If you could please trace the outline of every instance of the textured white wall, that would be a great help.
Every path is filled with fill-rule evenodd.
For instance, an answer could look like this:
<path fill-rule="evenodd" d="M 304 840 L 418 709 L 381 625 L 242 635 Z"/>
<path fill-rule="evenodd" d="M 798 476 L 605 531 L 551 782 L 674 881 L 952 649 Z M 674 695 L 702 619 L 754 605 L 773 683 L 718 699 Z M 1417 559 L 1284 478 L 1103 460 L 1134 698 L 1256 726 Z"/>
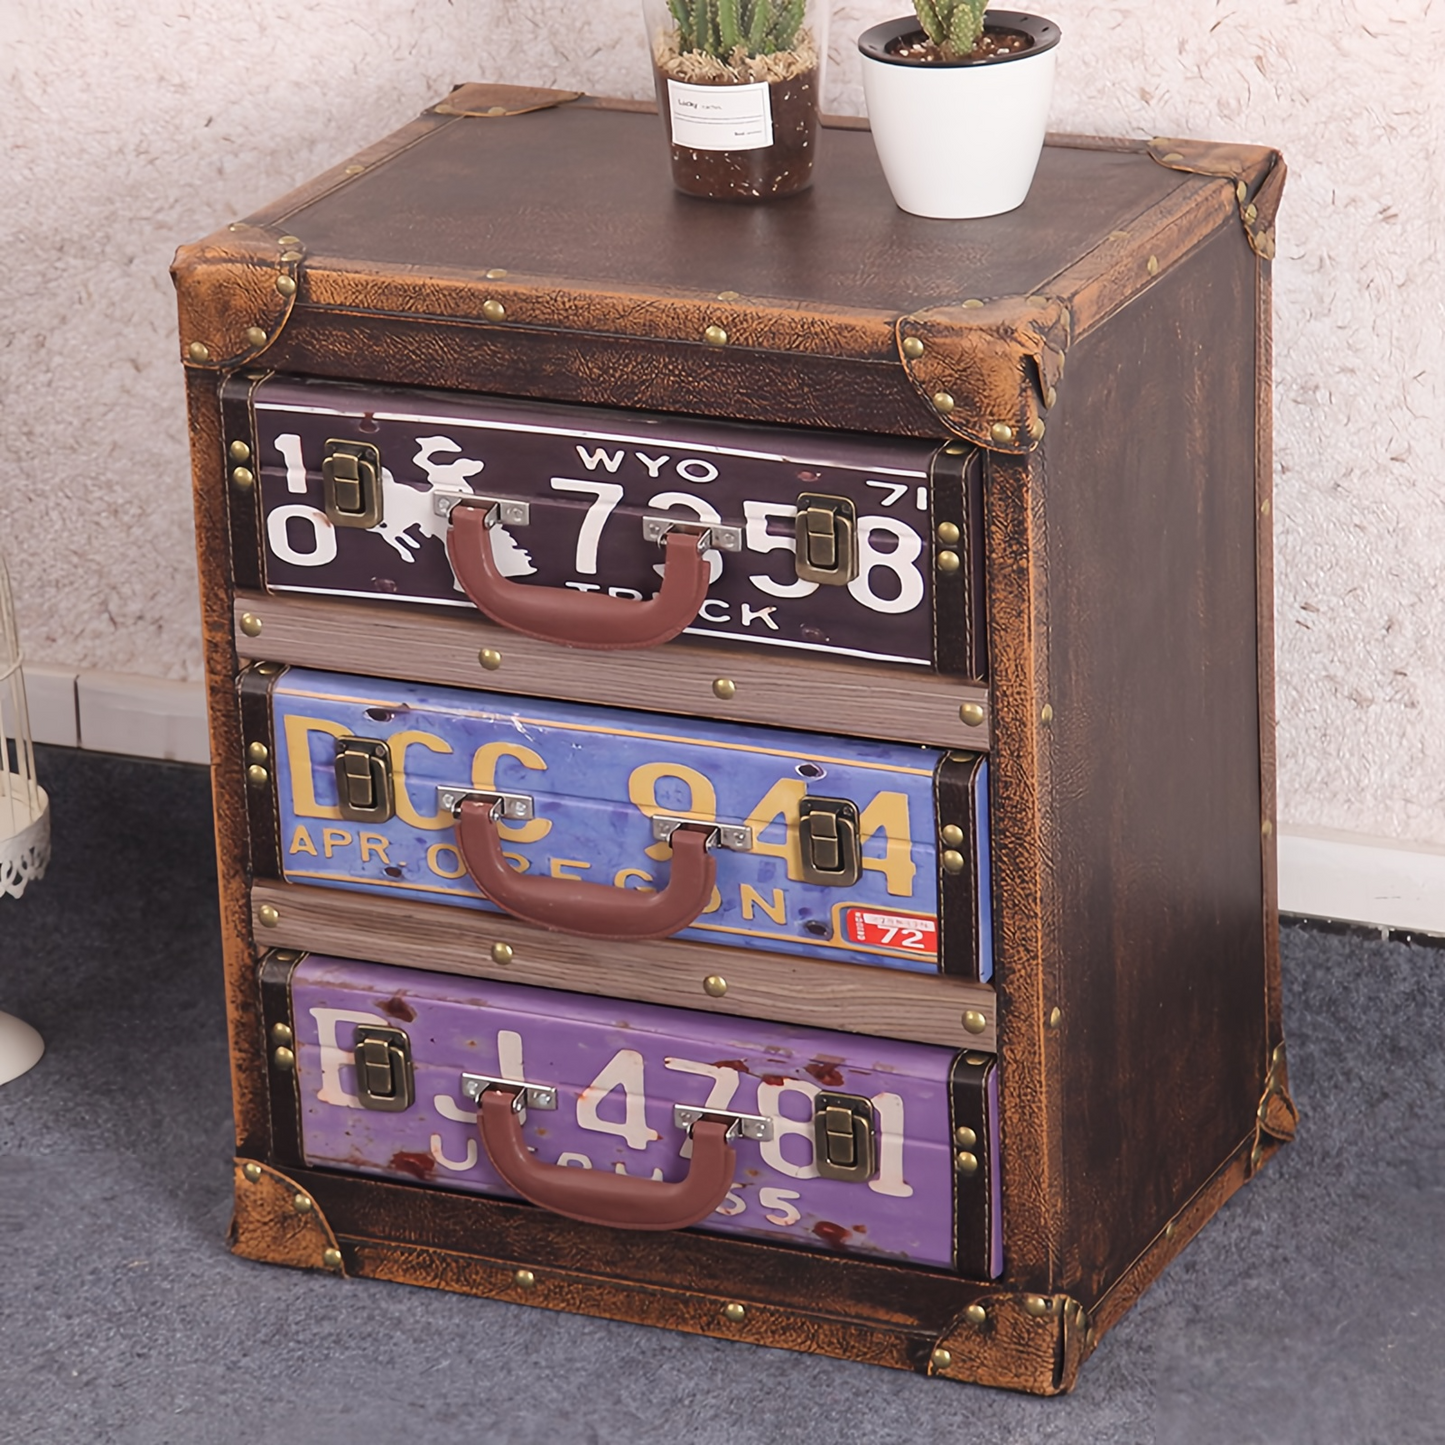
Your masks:
<path fill-rule="evenodd" d="M 184 678 L 200 669 L 185 448 L 167 266 L 176 242 L 204 234 L 397 126 L 463 78 L 530 82 L 641 96 L 650 89 L 634 0 L 291 0 L 155 0 L 139 10 L 84 0 L 0 0 L 0 544 L 8 553 L 29 654 L 36 660 Z M 1316 4 L 1290 0 L 1040 0 L 1065 32 L 1053 126 L 1068 131 L 1267 142 L 1285 150 L 1292 173 L 1280 219 L 1277 282 L 1277 540 L 1281 818 L 1287 822 L 1445 844 L 1445 463 L 1445 391 L 1438 358 L 1445 317 L 1445 8 L 1435 0 Z M 853 38 L 866 25 L 904 11 L 898 0 L 835 5 L 829 107 L 861 111 Z"/>

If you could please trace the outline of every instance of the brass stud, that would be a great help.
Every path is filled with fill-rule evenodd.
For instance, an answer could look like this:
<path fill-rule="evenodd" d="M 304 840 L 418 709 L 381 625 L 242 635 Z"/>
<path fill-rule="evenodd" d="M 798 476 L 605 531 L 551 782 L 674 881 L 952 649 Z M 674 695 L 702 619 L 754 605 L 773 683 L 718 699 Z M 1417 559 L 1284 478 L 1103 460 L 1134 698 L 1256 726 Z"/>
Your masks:
<path fill-rule="evenodd" d="M 254 638 L 259 636 L 263 630 L 262 618 L 251 612 L 244 612 L 240 620 L 240 629 L 248 637 Z"/>
<path fill-rule="evenodd" d="M 506 269 L 500 268 L 492 268 L 485 272 L 485 278 L 494 280 L 503 279 L 507 277 L 509 273 Z"/>
<path fill-rule="evenodd" d="M 346 166 L 343 174 L 354 175 L 362 173 L 367 168 L 363 165 L 359 164 L 354 164 Z"/>
<path fill-rule="evenodd" d="M 960 1126 L 955 1129 L 954 1134 L 955 1141 L 960 1148 L 971 1149 L 977 1144 L 977 1136 L 974 1130 L 966 1126 Z"/>
<path fill-rule="evenodd" d="M 494 299 L 489 299 L 483 305 L 482 310 L 485 318 L 494 322 L 498 322 L 504 319 L 506 315 L 506 309 L 504 304 Z"/>
<path fill-rule="evenodd" d="M 247 768 L 246 773 L 248 785 L 256 789 L 262 789 L 268 786 L 270 779 L 268 769 L 258 764 L 252 764 Z"/>
<path fill-rule="evenodd" d="M 1045 406 L 1050 409 L 1057 403 L 1057 392 L 1054 386 L 1050 385 L 1047 390 L 1044 396 Z"/>
<path fill-rule="evenodd" d="M 293 1207 L 296 1213 L 305 1215 L 313 1211 L 314 1205 L 313 1201 L 307 1194 L 299 1193 L 293 1197 Z"/>
<path fill-rule="evenodd" d="M 294 1041 L 293 1031 L 289 1025 L 283 1022 L 278 1022 L 272 1026 L 270 1036 L 273 1043 L 280 1046 L 290 1046 Z"/>
<path fill-rule="evenodd" d="M 504 942 L 495 942 L 490 949 L 492 960 L 499 965 L 509 965 L 514 959 L 514 947 Z"/>
<path fill-rule="evenodd" d="M 1160 268 L 1157 256 L 1152 254 L 1148 257 L 1147 264 L 1147 269 L 1148 273 L 1151 277 L 1157 275 Z"/>
<path fill-rule="evenodd" d="M 259 1182 L 263 1175 L 263 1168 L 255 1162 L 248 1162 L 243 1167 L 243 1175 L 248 1182 L 253 1183 Z"/>
<path fill-rule="evenodd" d="M 1035 1295 L 1029 1295 L 1024 1302 L 1024 1310 L 1032 1317 L 1039 1318 L 1049 1314 L 1051 1310 L 1051 1304 L 1049 1300 L 1043 1297 Z"/>
<path fill-rule="evenodd" d="M 930 1364 L 934 1370 L 946 1370 L 951 1366 L 953 1357 L 949 1350 L 939 1347 L 932 1351 L 930 1357 Z"/>
<path fill-rule="evenodd" d="M 288 234 L 282 236 L 277 239 L 277 246 L 283 249 L 288 249 L 302 245 L 301 239 L 297 236 Z"/>
<path fill-rule="evenodd" d="M 1014 440 L 1014 429 L 1006 422 L 995 422 L 990 429 L 990 437 L 997 444 L 1008 444 Z"/>
<path fill-rule="evenodd" d="M 961 873 L 965 866 L 965 860 L 962 853 L 953 849 L 943 851 L 941 861 L 945 872 L 954 875 Z"/>
<path fill-rule="evenodd" d="M 260 906 L 257 911 L 258 920 L 264 927 L 276 927 L 280 920 L 279 910 L 274 905 L 267 903 Z"/>
<path fill-rule="evenodd" d="M 482 667 L 489 671 L 496 671 L 502 666 L 503 656 L 499 650 L 492 648 L 483 648 L 478 655 L 478 660 Z"/>
<path fill-rule="evenodd" d="M 489 116 L 497 117 L 504 116 L 508 114 L 506 106 L 496 105 L 489 107 L 485 113 Z"/>
<path fill-rule="evenodd" d="M 1109 233 L 1109 239 L 1120 240 L 1129 238 L 1130 233 L 1126 230 L 1114 230 Z"/>
<path fill-rule="evenodd" d="M 1027 304 L 1034 307 L 1040 307 L 1048 304 L 1048 298 L 1040 294 L 1033 294 L 1025 298 Z"/>
<path fill-rule="evenodd" d="M 1262 822 L 1262 835 L 1267 838 L 1272 835 L 1273 827 L 1271 820 L 1267 819 Z"/>
<path fill-rule="evenodd" d="M 1027 428 L 1027 433 L 1031 441 L 1036 442 L 1040 441 L 1045 433 L 1046 427 L 1044 421 L 1040 418 L 1036 417 L 1029 420 Z"/>
<path fill-rule="evenodd" d="M 720 975 L 708 975 L 703 982 L 703 991 L 712 998 L 721 998 L 726 995 L 728 988 L 727 981 Z"/>
<path fill-rule="evenodd" d="M 276 291 L 282 296 L 289 299 L 295 295 L 298 289 L 296 281 L 288 275 L 281 275 L 276 278 L 275 285 Z"/>
<path fill-rule="evenodd" d="M 960 539 L 960 531 L 957 525 L 951 522 L 940 522 L 936 529 L 936 536 L 938 541 L 948 546 L 954 546 Z"/>
<path fill-rule="evenodd" d="M 1172 1241 L 1177 1233 L 1177 1226 L 1175 1221 L 1172 1220 L 1167 1223 L 1164 1233 L 1165 1241 Z"/>
<path fill-rule="evenodd" d="M 965 455 L 969 449 L 965 444 L 958 442 L 953 442 L 944 447 L 944 454 L 950 456 L 958 456 Z"/>
<path fill-rule="evenodd" d="M 986 1053 L 971 1051 L 967 1051 L 964 1055 L 965 1062 L 971 1065 L 977 1066 L 986 1064 L 992 1062 L 992 1056 Z"/>
<path fill-rule="evenodd" d="M 911 360 L 916 360 L 923 356 L 925 349 L 925 344 L 920 338 L 910 336 L 905 338 L 902 343 L 902 352 L 905 357 Z"/>
<path fill-rule="evenodd" d="M 273 1052 L 272 1059 L 276 1068 L 282 1071 L 289 1072 L 295 1068 L 296 1058 L 295 1053 L 290 1048 L 280 1047 Z"/>
<path fill-rule="evenodd" d="M 1095 1345 L 1097 1337 L 1095 1326 L 1089 1325 L 1086 1330 L 1085 1335 L 1085 1341 L 1087 1348 L 1092 1349 Z"/>
<path fill-rule="evenodd" d="M 323 1265 L 329 1269 L 340 1269 L 343 1263 L 343 1257 L 340 1250 L 334 1247 L 330 1247 L 323 1251 L 322 1257 Z"/>
<path fill-rule="evenodd" d="M 1046 703 L 1043 707 L 1040 714 L 1041 722 L 1045 727 L 1050 726 L 1054 718 L 1054 711 L 1051 705 Z"/>
<path fill-rule="evenodd" d="M 959 1151 L 955 1157 L 955 1168 L 958 1173 L 966 1177 L 970 1177 L 977 1173 L 979 1168 L 979 1161 L 975 1153 L 967 1151 Z"/>
<path fill-rule="evenodd" d="M 722 700 L 730 700 L 735 697 L 737 689 L 735 683 L 729 678 L 717 678 L 712 684 L 712 690 L 715 696 Z"/>
<path fill-rule="evenodd" d="M 228 452 L 231 460 L 238 463 L 243 463 L 249 461 L 251 454 L 251 449 L 244 440 L 233 440 L 229 445 Z"/>
<path fill-rule="evenodd" d="M 1260 510 L 1262 515 L 1266 516 L 1270 515 L 1272 508 L 1271 500 L 1267 498 L 1262 502 Z"/>
<path fill-rule="evenodd" d="M 264 763 L 269 760 L 269 749 L 266 744 L 259 742 L 252 742 L 247 749 L 247 760 L 254 763 Z"/>
<path fill-rule="evenodd" d="M 977 1035 L 984 1032 L 987 1027 L 987 1019 L 984 1013 L 978 1010 L 970 1009 L 964 1012 L 962 1019 L 966 1032 Z"/>
<path fill-rule="evenodd" d="M 703 337 L 708 345 L 716 347 L 727 346 L 729 338 L 727 331 L 722 327 L 716 324 L 711 324 L 704 330 Z"/>
<path fill-rule="evenodd" d="M 1252 224 L 1257 220 L 1258 214 L 1257 206 L 1252 203 L 1244 208 L 1243 215 L 1246 222 Z"/>
<path fill-rule="evenodd" d="M 952 412 L 956 405 L 955 399 L 949 392 L 941 391 L 934 394 L 932 398 L 932 404 L 939 413 L 946 415 Z"/>
<path fill-rule="evenodd" d="M 973 727 L 979 726 L 983 723 L 985 715 L 984 708 L 976 702 L 966 702 L 959 707 L 959 718 L 967 725 Z"/>
<path fill-rule="evenodd" d="M 513 1272 L 513 1282 L 518 1288 L 529 1289 L 535 1288 L 537 1282 L 534 1272 L 528 1269 L 520 1268 Z"/>
<path fill-rule="evenodd" d="M 1050 1029 L 1059 1029 L 1062 1019 L 1062 1010 L 1056 1005 L 1049 1013 L 1047 1022 Z"/>
<path fill-rule="evenodd" d="M 957 849 L 963 843 L 965 835 L 962 828 L 956 825 L 950 824 L 942 827 L 940 831 L 940 837 L 946 846 Z"/>
<path fill-rule="evenodd" d="M 1242 179 L 1237 181 L 1235 189 L 1237 200 L 1242 203 L 1245 201 L 1248 195 L 1248 187 Z"/>
<path fill-rule="evenodd" d="M 239 466 L 233 468 L 230 475 L 234 486 L 243 491 L 248 490 L 254 485 L 254 473 L 246 467 Z"/>
<path fill-rule="evenodd" d="M 725 301 L 735 301 L 740 299 L 740 293 L 734 290 L 725 290 L 717 294 L 717 299 Z"/>
<path fill-rule="evenodd" d="M 936 563 L 938 570 L 946 574 L 952 574 L 958 572 L 961 567 L 961 560 L 957 552 L 950 550 L 942 550 L 937 554 Z"/>
<path fill-rule="evenodd" d="M 963 301 L 962 305 L 963 309 L 981 309 L 985 304 L 981 299 L 973 298 L 968 298 Z"/>
<path fill-rule="evenodd" d="M 200 363 L 208 361 L 210 357 L 209 348 L 202 342 L 191 342 L 187 349 L 187 354 L 190 360 Z"/>
<path fill-rule="evenodd" d="M 966 1320 L 977 1326 L 983 1324 L 987 1318 L 987 1311 L 983 1305 L 975 1303 L 967 1306 L 964 1312 Z"/>
<path fill-rule="evenodd" d="M 740 1323 L 746 1318 L 747 1310 L 743 1304 L 736 1302 L 730 1302 L 723 1307 L 722 1314 L 731 1323 Z"/>
<path fill-rule="evenodd" d="M 1182 154 L 1176 151 L 1172 151 L 1163 156 L 1163 162 L 1171 164 L 1181 162 L 1184 158 Z"/>

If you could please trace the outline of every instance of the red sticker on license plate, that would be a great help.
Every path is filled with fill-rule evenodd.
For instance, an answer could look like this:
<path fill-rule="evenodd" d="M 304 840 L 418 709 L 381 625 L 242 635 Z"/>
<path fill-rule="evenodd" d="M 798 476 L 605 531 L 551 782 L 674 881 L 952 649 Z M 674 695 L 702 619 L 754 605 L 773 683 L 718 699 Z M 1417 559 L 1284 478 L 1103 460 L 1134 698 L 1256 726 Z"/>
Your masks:
<path fill-rule="evenodd" d="M 845 915 L 845 930 L 847 938 L 857 944 L 879 946 L 926 955 L 937 955 L 937 920 L 931 916 L 883 913 L 856 907 L 847 909 Z"/>

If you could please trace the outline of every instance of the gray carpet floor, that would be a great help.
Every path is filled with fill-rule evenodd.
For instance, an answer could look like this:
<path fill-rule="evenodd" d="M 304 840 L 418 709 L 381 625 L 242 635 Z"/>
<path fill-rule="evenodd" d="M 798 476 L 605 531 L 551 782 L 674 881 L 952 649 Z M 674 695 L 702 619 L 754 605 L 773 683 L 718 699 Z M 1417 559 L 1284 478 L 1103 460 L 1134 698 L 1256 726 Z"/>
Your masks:
<path fill-rule="evenodd" d="M 54 797 L 55 863 L 21 900 L 0 899 L 0 1006 L 39 1026 L 50 1047 L 33 1073 L 0 1089 L 0 1440 L 35 1445 L 232 1445 L 274 1439 L 305 1445 L 380 1445 L 405 1439 L 538 1445 L 608 1442 L 720 1445 L 1126 1442 L 1130 1445 L 1439 1445 L 1445 1437 L 1445 953 L 1434 947 L 1286 928 L 1286 1018 L 1294 1087 L 1305 1118 L 1301 1138 L 1232 1201 L 1103 1343 L 1069 1398 L 1036 1400 L 861 1366 L 369 1281 L 344 1281 L 243 1262 L 227 1254 L 231 1137 L 207 781 L 203 770 L 46 749 L 41 772 Z"/>

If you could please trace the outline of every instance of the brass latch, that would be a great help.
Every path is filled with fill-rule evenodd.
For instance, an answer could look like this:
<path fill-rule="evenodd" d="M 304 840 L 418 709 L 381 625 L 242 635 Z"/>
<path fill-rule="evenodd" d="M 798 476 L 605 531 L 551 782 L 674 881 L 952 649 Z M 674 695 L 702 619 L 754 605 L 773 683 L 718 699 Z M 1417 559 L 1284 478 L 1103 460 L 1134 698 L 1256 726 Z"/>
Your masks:
<path fill-rule="evenodd" d="M 340 812 L 343 819 L 356 822 L 382 823 L 394 816 L 394 799 L 388 745 L 383 741 L 352 737 L 343 737 L 336 740 L 335 771 Z"/>
<path fill-rule="evenodd" d="M 798 497 L 795 524 L 797 577 L 824 585 L 845 586 L 858 576 L 859 564 L 856 508 L 849 498 L 804 493 Z"/>
<path fill-rule="evenodd" d="M 859 812 L 852 800 L 805 797 L 799 802 L 799 825 L 802 879 L 811 884 L 848 887 L 857 883 L 861 870 L 858 842 L 859 832 Z"/>
<path fill-rule="evenodd" d="M 356 1029 L 354 1055 L 357 1079 L 356 1094 L 363 1107 L 374 1111 L 401 1112 L 410 1108 L 414 1100 L 414 1075 L 408 1036 L 400 1029 L 384 1026 L 360 1025 Z"/>
<path fill-rule="evenodd" d="M 873 1105 L 868 1098 L 837 1093 L 820 1092 L 814 1102 L 815 1163 L 821 1177 L 838 1180 L 862 1182 L 872 1177 L 878 1167 Z"/>
<path fill-rule="evenodd" d="M 322 468 L 325 514 L 335 526 L 366 529 L 376 527 L 382 518 L 381 464 L 378 447 L 369 443 L 332 439 L 327 442 Z"/>

